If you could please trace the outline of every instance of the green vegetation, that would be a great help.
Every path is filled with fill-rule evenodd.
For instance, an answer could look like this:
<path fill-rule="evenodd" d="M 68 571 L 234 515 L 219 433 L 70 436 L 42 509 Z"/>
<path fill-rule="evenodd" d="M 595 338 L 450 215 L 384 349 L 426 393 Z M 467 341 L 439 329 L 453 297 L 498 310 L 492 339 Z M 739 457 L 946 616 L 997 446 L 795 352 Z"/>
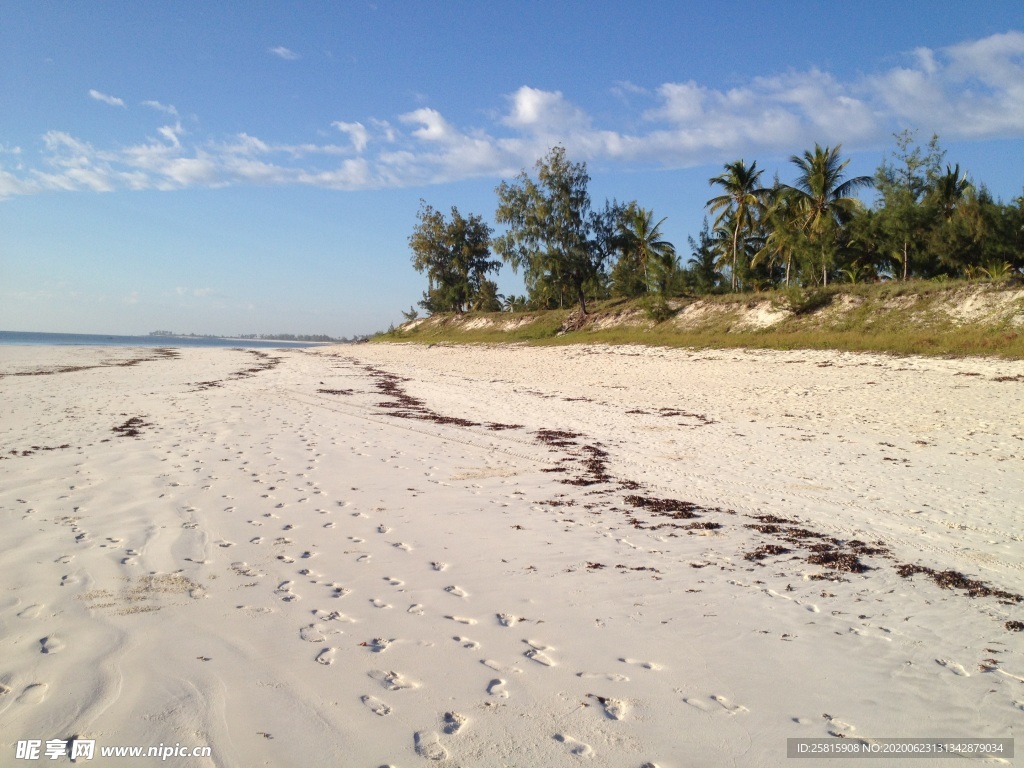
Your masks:
<path fill-rule="evenodd" d="M 722 294 L 662 301 L 656 294 L 635 299 L 614 298 L 593 302 L 583 323 L 577 310 L 555 310 L 434 315 L 378 336 L 375 341 L 407 341 L 427 343 L 527 342 L 537 344 L 593 343 L 634 344 L 705 348 L 832 349 L 930 355 L 980 355 L 1024 359 L 1024 284 L 956 281 L 917 281 L 876 284 L 837 284 L 809 289 L 793 287 L 744 295 Z"/>
<path fill-rule="evenodd" d="M 706 201 L 709 215 L 697 239 L 689 238 L 690 256 L 683 267 L 675 246 L 662 237 L 664 220 L 636 202 L 605 201 L 603 208 L 592 208 L 586 164 L 571 162 L 559 145 L 537 162 L 535 178 L 524 172 L 497 187 L 496 223 L 505 230 L 495 238 L 479 216 L 462 217 L 454 207 L 450 221 L 424 203 L 411 240 L 414 268 L 428 275 L 428 288 L 420 305 L 430 317 L 417 322 L 415 309 L 404 314 L 411 329 L 395 329 L 388 337 L 453 332 L 461 339 L 537 340 L 581 334 L 593 341 L 656 339 L 657 343 L 735 346 L 831 346 L 899 352 L 1003 354 L 1017 356 L 1020 343 L 1015 326 L 1001 330 L 990 322 L 966 326 L 951 308 L 927 318 L 932 284 L 955 291 L 960 282 L 1018 281 L 1024 273 L 1024 195 L 1005 205 L 955 165 L 948 165 L 936 136 L 922 149 L 906 131 L 896 136 L 896 151 L 884 159 L 873 177 L 847 177 L 840 147 L 819 146 L 789 158 L 795 175 L 791 184 L 762 185 L 763 169 L 742 159 L 730 163 L 708 183 L 722 193 Z M 783 321 L 751 325 L 722 311 L 711 313 L 717 319 L 694 326 L 678 322 L 680 313 L 699 302 L 726 307 L 762 302 L 787 315 Z M 491 258 L 490 248 L 524 277 L 526 295 L 502 297 L 489 276 L 500 264 Z M 888 302 L 895 285 L 912 290 L 915 318 L 902 317 Z M 505 314 L 475 316 L 473 323 L 432 317 L 439 312 L 461 313 L 467 309 Z M 589 316 L 610 311 L 636 318 L 632 325 Z M 875 203 L 866 207 L 855 193 L 871 186 L 877 191 Z M 840 295 L 848 297 L 840 311 L 832 311 Z"/>
<path fill-rule="evenodd" d="M 496 220 L 507 227 L 506 233 L 494 241 L 496 250 L 513 269 L 523 268 L 526 286 L 532 301 L 545 305 L 557 297 L 560 307 L 566 292 L 578 302 L 581 312 L 586 314 L 586 291 L 602 272 L 605 249 L 594 242 L 595 228 L 590 217 L 591 202 L 587 188 L 589 177 L 584 163 L 571 163 L 566 157 L 564 147 L 555 147 L 536 164 L 537 181 L 522 172 L 513 183 L 504 182 L 497 188 L 498 204 Z"/>
<path fill-rule="evenodd" d="M 500 267 L 499 262 L 490 260 L 490 236 L 493 230 L 478 216 L 463 217 L 455 206 L 451 207 L 451 220 L 422 201 L 417 224 L 409 241 L 413 256 L 413 265 L 416 270 L 427 274 L 428 286 L 420 305 L 429 312 L 449 311 L 461 312 L 467 309 L 490 311 L 501 309 L 496 284 L 486 276 Z M 414 319 L 406 313 L 406 320 Z"/>

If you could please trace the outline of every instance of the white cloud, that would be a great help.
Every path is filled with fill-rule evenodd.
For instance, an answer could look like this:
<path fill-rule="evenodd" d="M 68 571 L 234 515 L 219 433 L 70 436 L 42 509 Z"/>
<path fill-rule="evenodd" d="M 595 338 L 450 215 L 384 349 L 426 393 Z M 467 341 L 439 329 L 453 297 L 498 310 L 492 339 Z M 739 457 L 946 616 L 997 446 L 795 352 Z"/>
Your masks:
<path fill-rule="evenodd" d="M 296 60 L 300 58 L 300 55 L 289 49 L 283 46 L 276 46 L 267 50 L 272 54 L 284 60 Z"/>
<path fill-rule="evenodd" d="M 106 94 L 94 89 L 90 89 L 88 95 L 93 99 L 112 106 L 125 107 L 125 103 L 122 99 Z"/>
<path fill-rule="evenodd" d="M 457 137 L 458 133 L 442 116 L 436 109 L 422 108 L 398 117 L 402 122 L 421 126 L 412 131 L 412 136 L 428 142 L 450 142 Z"/>
<path fill-rule="evenodd" d="M 523 86 L 508 98 L 512 108 L 502 121 L 507 125 L 532 132 L 557 133 L 580 129 L 590 124 L 589 118 L 584 111 L 567 101 L 560 91 L 545 91 L 527 86 Z"/>
<path fill-rule="evenodd" d="M 331 124 L 342 132 L 348 135 L 356 152 L 361 154 L 366 149 L 368 142 L 368 131 L 362 123 L 358 122 L 348 122 L 336 121 Z"/>
<path fill-rule="evenodd" d="M 141 101 L 142 105 L 164 113 L 177 118 L 179 114 L 176 108 L 172 105 L 166 105 L 154 100 Z"/>
<path fill-rule="evenodd" d="M 1024 32 L 1013 31 L 936 50 L 916 49 L 911 64 L 870 78 L 869 83 L 890 112 L 905 123 L 925 126 L 928 132 L 938 132 L 941 136 L 963 138 L 1001 138 L 1019 136 L 1024 132 Z"/>
<path fill-rule="evenodd" d="M 150 100 L 142 104 L 174 118 L 174 123 L 155 127 L 152 136 L 133 144 L 100 147 L 65 131 L 51 131 L 42 136 L 42 153 L 0 147 L 0 198 L 55 190 L 174 189 L 239 185 L 304 185 L 346 190 L 431 184 L 482 176 L 501 177 L 530 166 L 555 143 L 563 144 L 573 158 L 616 166 L 679 167 L 722 162 L 766 151 L 792 153 L 813 145 L 843 143 L 847 150 L 887 142 L 892 132 L 908 126 L 949 139 L 1024 137 L 1024 33 L 1011 32 L 940 49 L 919 48 L 905 53 L 901 65 L 846 81 L 822 70 L 787 71 L 755 78 L 726 89 L 691 80 L 664 83 L 648 88 L 626 82 L 613 83 L 608 92 L 615 105 L 604 125 L 560 91 L 525 86 L 494 100 L 504 108 L 476 125 L 463 125 L 436 107 L 424 106 L 388 120 L 372 116 L 330 123 L 347 140 L 284 144 L 243 132 L 226 138 L 197 137 L 183 129 L 176 108 Z M 91 91 L 92 97 L 121 107 L 121 100 Z"/>

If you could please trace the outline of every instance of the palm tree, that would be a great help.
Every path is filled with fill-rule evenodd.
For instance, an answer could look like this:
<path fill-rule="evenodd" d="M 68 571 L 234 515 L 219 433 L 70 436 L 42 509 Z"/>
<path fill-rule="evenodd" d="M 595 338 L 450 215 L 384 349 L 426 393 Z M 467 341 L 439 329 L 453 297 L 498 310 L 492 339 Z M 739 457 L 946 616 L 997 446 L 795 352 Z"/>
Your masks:
<path fill-rule="evenodd" d="M 737 290 L 737 262 L 741 229 L 752 230 L 757 214 L 763 207 L 763 200 L 770 190 L 758 186 L 760 177 L 763 171 L 756 169 L 756 161 L 747 167 L 743 159 L 725 165 L 725 173 L 709 179 L 709 185 L 720 185 L 725 193 L 707 201 L 706 205 L 712 213 L 719 213 L 714 223 L 716 228 L 726 221 L 731 220 L 733 227 L 731 235 L 732 275 L 732 292 Z"/>
<path fill-rule="evenodd" d="M 675 264 L 675 249 L 672 243 L 664 240 L 660 228 L 667 216 L 653 224 L 653 212 L 632 204 L 625 211 L 621 226 L 621 242 L 623 250 L 634 255 L 636 261 L 643 269 L 645 286 L 649 292 L 651 286 L 650 265 L 655 264 L 660 266 L 662 272 Z"/>
<path fill-rule="evenodd" d="M 850 161 L 840 161 L 841 144 L 831 148 L 816 144 L 814 151 L 805 151 L 802 157 L 792 156 L 790 161 L 800 169 L 795 185 L 785 187 L 793 197 L 794 213 L 801 229 L 821 251 L 823 283 L 827 286 L 829 269 L 841 228 L 861 207 L 860 200 L 851 196 L 858 188 L 873 185 L 873 179 L 868 176 L 859 176 L 844 181 L 843 171 Z"/>
<path fill-rule="evenodd" d="M 785 266 L 785 283 L 788 289 L 790 285 L 793 258 L 806 244 L 806 237 L 800 227 L 794 212 L 794 196 L 787 194 L 787 190 L 777 185 L 772 191 L 771 200 L 766 209 L 763 217 L 767 232 L 762 245 L 752 260 L 752 266 L 756 266 L 766 260 L 771 265 L 783 260 Z"/>
<path fill-rule="evenodd" d="M 967 174 L 960 175 L 960 167 L 957 163 L 954 169 L 946 165 L 946 173 L 937 177 L 934 181 L 930 196 L 937 206 L 942 218 L 946 221 L 950 220 L 958 206 L 972 186 L 968 179 Z"/>

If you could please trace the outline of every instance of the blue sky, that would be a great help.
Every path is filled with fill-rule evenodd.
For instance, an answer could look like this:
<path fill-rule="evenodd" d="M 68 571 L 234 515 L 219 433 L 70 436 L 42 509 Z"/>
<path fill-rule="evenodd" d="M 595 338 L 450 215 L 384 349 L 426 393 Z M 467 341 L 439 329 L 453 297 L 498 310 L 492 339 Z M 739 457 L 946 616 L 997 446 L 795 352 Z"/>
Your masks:
<path fill-rule="evenodd" d="M 686 259 L 686 236 L 697 234 L 711 190 L 707 182 L 725 163 L 742 157 L 789 181 L 788 157 L 819 144 L 842 143 L 851 174 L 872 174 L 902 128 L 916 129 L 922 143 L 937 132 L 948 156 L 1005 201 L 1024 191 L 1024 5 L 1017 0 L 978 2 L 535 2 L 501 3 L 463 2 L 65 2 L 0 0 L 0 330 L 141 334 L 156 329 L 203 333 L 366 333 L 385 328 L 420 297 L 426 281 L 411 268 L 407 242 L 421 198 L 442 211 L 453 205 L 493 221 L 495 187 L 560 143 L 589 167 L 594 204 L 613 197 L 651 207 Z M 505 293 L 523 293 L 520 279 L 504 269 L 498 282 Z"/>

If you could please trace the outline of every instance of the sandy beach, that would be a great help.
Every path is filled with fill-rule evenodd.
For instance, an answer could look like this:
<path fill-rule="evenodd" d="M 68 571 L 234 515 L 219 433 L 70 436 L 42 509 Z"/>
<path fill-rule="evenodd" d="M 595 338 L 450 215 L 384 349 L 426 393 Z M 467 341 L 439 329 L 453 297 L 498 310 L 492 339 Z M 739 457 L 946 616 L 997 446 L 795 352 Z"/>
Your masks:
<path fill-rule="evenodd" d="M 786 765 L 787 738 L 1014 737 L 1024 719 L 1024 362 L 906 358 L 826 352 L 697 351 L 634 347 L 417 346 L 364 344 L 288 350 L 1 347 L 0 540 L 0 766 L 33 764 L 15 757 L 19 740 L 96 741 L 96 765 L 257 766 L 773 766 Z M 103 760 L 100 746 L 209 746 L 210 756 Z"/>

